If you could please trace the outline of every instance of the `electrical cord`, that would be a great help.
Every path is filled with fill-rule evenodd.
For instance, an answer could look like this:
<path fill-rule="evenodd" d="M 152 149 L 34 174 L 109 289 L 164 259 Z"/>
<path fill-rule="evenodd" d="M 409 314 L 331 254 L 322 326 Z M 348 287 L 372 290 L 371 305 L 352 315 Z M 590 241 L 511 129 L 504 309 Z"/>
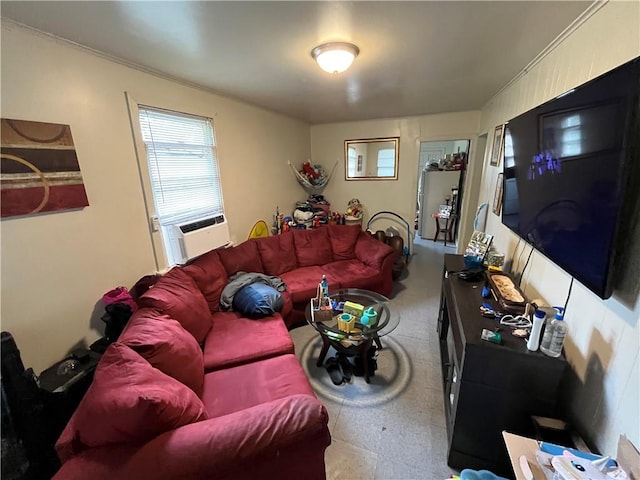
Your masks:
<path fill-rule="evenodd" d="M 521 261 L 522 253 L 523 255 L 526 245 L 526 243 L 525 243 L 521 250 L 519 255 L 518 256 L 518 268 L 514 270 L 514 275 L 516 275 L 519 269 L 519 268 Z"/>
<path fill-rule="evenodd" d="M 518 285 L 519 287 L 522 282 L 522 280 L 525 272 L 528 265 L 534 249 L 534 247 L 532 246 L 529 254 L 526 261 L 518 281 Z"/>
<path fill-rule="evenodd" d="M 512 316 L 514 315 L 503 315 L 500 320 L 500 324 L 503 325 L 520 328 L 528 328 L 532 326 L 531 322 L 526 316 L 522 315 Z"/>
<path fill-rule="evenodd" d="M 574 276 L 573 278 L 572 276 L 568 291 L 565 303 L 564 302 L 563 316 L 566 312 L 566 311 L 568 303 L 571 293 L 574 280 Z"/>
<path fill-rule="evenodd" d="M 518 237 L 518 240 L 511 256 L 512 263 L 511 266 L 511 270 L 513 273 L 514 269 L 515 259 L 515 255 L 522 239 L 521 237 Z"/>

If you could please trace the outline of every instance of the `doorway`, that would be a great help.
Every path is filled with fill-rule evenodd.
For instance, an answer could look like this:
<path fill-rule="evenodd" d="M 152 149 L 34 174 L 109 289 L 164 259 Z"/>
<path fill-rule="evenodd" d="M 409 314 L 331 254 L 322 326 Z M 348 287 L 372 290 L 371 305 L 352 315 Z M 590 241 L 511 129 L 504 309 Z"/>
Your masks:
<path fill-rule="evenodd" d="M 462 201 L 463 189 L 469 154 L 470 140 L 463 140 L 437 141 L 420 142 L 419 158 L 415 229 L 420 238 L 429 239 L 444 240 L 443 236 L 438 234 L 439 228 L 432 215 L 448 211 L 451 218 L 440 222 L 451 226 L 449 240 L 454 247 L 457 241 L 459 216 Z"/>

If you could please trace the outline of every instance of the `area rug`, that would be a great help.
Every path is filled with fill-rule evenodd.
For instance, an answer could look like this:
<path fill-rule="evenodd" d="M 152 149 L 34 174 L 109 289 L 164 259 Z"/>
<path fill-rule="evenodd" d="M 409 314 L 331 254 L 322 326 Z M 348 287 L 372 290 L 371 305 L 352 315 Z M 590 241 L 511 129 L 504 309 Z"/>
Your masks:
<path fill-rule="evenodd" d="M 400 395 L 408 386 L 412 376 L 412 366 L 410 358 L 402 344 L 391 335 L 386 336 L 381 338 L 383 349 L 377 352 L 377 368 L 368 385 L 363 377 L 353 376 L 350 382 L 339 385 L 334 385 L 328 373 L 324 367 L 317 367 L 316 363 L 322 346 L 322 341 L 318 333 L 309 326 L 295 329 L 295 343 L 298 356 L 314 390 L 319 397 L 323 397 L 345 405 L 360 406 L 382 406 Z M 326 358 L 328 359 L 337 352 L 331 347 Z"/>

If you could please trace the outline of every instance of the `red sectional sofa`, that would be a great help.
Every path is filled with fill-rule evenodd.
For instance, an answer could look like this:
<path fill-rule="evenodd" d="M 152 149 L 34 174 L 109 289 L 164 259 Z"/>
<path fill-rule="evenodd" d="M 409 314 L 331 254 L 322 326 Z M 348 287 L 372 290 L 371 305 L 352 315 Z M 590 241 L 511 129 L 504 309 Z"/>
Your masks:
<path fill-rule="evenodd" d="M 327 410 L 317 399 L 297 358 L 287 328 L 304 320 L 304 309 L 324 273 L 331 288 L 362 287 L 388 295 L 392 286 L 393 249 L 354 226 L 331 226 L 316 230 L 291 232 L 279 236 L 250 240 L 235 247 L 210 251 L 186 266 L 171 269 L 140 297 L 138 309 L 117 341 L 108 348 L 98 364 L 92 384 L 55 446 L 63 466 L 54 479 L 188 479 L 325 479 L 324 452 L 330 441 Z M 219 311 L 220 296 L 230 276 L 239 271 L 258 272 L 281 277 L 287 285 L 283 312 L 258 320 L 250 320 L 237 313 Z"/>

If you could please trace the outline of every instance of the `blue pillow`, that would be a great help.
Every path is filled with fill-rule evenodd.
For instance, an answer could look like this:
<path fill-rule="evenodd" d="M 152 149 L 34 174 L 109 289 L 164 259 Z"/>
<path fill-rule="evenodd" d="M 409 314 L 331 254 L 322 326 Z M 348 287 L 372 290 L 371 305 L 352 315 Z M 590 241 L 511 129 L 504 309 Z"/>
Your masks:
<path fill-rule="evenodd" d="M 272 315 L 273 313 L 282 309 L 284 301 L 280 293 L 274 288 L 268 285 L 261 283 L 254 283 L 241 288 L 235 295 L 232 303 L 234 310 L 238 311 L 249 318 L 260 318 Z"/>

